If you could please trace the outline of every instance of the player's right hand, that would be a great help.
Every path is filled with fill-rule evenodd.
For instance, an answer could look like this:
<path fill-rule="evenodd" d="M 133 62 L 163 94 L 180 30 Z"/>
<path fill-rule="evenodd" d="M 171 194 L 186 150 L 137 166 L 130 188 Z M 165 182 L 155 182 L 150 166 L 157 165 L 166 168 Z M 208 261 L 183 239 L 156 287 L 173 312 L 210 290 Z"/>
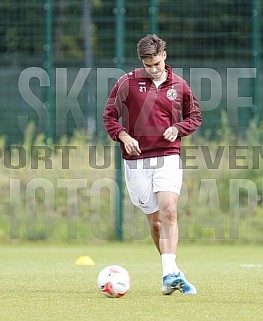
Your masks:
<path fill-rule="evenodd" d="M 121 133 L 119 136 L 119 138 L 124 144 L 125 149 L 128 154 L 132 156 L 139 156 L 141 153 L 141 151 L 139 147 L 139 142 L 126 133 Z"/>

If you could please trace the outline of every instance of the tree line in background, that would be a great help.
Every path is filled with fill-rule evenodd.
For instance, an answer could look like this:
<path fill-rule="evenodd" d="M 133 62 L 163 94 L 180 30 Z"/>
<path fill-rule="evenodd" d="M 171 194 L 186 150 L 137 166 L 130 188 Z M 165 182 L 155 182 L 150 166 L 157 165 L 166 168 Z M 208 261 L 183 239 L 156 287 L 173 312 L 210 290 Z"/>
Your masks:
<path fill-rule="evenodd" d="M 95 64 L 113 64 L 115 52 L 116 1 L 88 0 L 53 0 L 51 22 L 47 17 L 47 2 L 37 0 L 26 0 L 22 2 L 17 0 L 0 1 L 0 53 L 3 58 L 1 63 L 8 64 L 13 56 L 21 58 L 21 64 L 25 62 L 24 58 L 34 56 L 40 59 L 45 52 L 45 46 L 48 29 L 46 24 L 51 24 L 53 57 L 56 63 L 62 62 L 73 63 L 87 59 L 87 51 L 91 62 Z M 156 28 L 161 36 L 168 40 L 169 46 L 169 55 L 177 59 L 213 59 L 244 60 L 251 59 L 252 27 L 253 8 L 251 0 L 205 0 L 198 2 L 194 0 L 171 1 L 159 0 L 158 5 Z M 151 0 L 137 2 L 125 1 L 125 55 L 127 60 L 132 59 L 136 53 L 134 49 L 136 42 L 141 36 L 150 32 Z"/>

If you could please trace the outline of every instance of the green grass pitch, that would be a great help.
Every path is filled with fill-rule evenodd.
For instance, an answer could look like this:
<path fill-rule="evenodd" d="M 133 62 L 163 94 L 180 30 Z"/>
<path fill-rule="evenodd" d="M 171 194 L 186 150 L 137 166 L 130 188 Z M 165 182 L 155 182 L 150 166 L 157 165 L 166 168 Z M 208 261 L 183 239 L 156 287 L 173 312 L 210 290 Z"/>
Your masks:
<path fill-rule="evenodd" d="M 39 242 L 34 243 L 0 244 L 0 319 L 4 321 L 121 321 L 168 321 L 172 320 L 185 321 L 247 321 L 262 320 L 263 312 L 263 265 L 262 246 L 258 245 L 190 244 L 180 242 L 177 258 L 179 267 L 183 270 L 189 280 L 195 284 L 199 293 L 195 296 L 183 295 L 177 292 L 170 296 L 161 296 L 161 270 L 160 259 L 153 245 L 145 241 L 138 241 L 129 243 L 116 243 L 84 244 L 64 243 L 60 244 Z M 105 297 L 98 291 L 96 283 L 97 274 L 105 266 L 112 264 L 123 265 L 130 273 L 132 282 L 130 291 L 123 297 L 118 299 L 113 299 Z M 89 255 L 95 262 L 95 266 L 78 266 L 74 263 L 81 255 Z"/>

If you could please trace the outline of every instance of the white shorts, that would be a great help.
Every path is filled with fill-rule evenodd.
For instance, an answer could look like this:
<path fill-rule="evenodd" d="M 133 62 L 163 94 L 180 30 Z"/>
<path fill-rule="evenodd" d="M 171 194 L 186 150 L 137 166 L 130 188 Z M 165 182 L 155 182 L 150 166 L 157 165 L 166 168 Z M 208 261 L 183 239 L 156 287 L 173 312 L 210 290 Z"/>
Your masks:
<path fill-rule="evenodd" d="M 183 172 L 181 164 L 181 160 L 179 155 L 171 155 L 169 156 L 164 156 L 133 160 L 124 160 L 124 166 L 126 186 L 132 202 L 136 206 L 140 208 L 146 214 L 150 214 L 158 211 L 158 207 L 156 193 L 162 191 L 166 191 L 173 192 L 179 195 L 181 189 Z"/>

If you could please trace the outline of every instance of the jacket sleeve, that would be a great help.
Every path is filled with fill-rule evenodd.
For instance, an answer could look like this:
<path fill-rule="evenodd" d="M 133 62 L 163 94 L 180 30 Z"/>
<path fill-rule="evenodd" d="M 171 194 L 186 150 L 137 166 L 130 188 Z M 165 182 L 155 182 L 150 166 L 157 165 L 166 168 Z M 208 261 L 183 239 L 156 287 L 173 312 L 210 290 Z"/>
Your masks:
<path fill-rule="evenodd" d="M 103 122 L 105 129 L 111 138 L 111 139 L 115 141 L 119 141 L 118 137 L 121 131 L 126 131 L 127 133 L 127 128 L 123 127 L 119 120 L 122 115 L 123 106 L 125 103 L 128 93 L 128 79 L 126 76 L 122 76 L 117 82 L 113 88 L 107 100 L 104 111 L 103 116 Z"/>
<path fill-rule="evenodd" d="M 202 117 L 200 107 L 196 97 L 190 88 L 187 84 L 188 83 L 184 83 L 183 86 L 183 92 L 182 113 L 182 121 L 172 124 L 178 129 L 179 133 L 179 136 L 188 136 L 200 127 L 202 122 Z"/>

